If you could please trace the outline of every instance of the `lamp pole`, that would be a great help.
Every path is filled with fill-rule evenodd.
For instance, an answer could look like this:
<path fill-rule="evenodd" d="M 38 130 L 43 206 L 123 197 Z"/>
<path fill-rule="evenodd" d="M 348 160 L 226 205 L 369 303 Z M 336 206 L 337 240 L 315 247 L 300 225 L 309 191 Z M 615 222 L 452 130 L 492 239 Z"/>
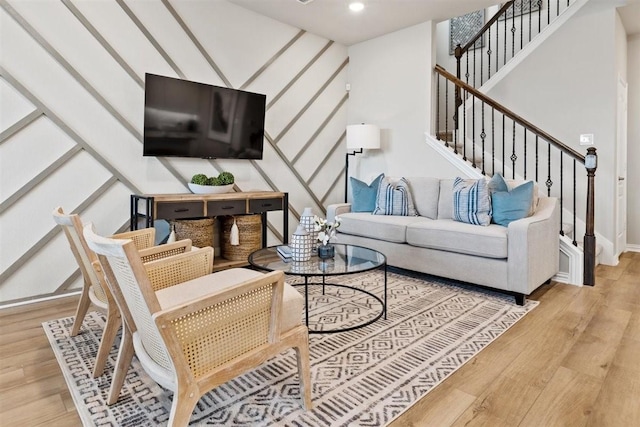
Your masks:
<path fill-rule="evenodd" d="M 349 156 L 355 156 L 357 154 L 363 153 L 363 149 L 361 147 L 359 150 L 355 150 L 351 153 L 347 152 L 345 156 L 345 191 L 344 202 L 347 203 L 348 195 L 348 178 L 349 160 Z"/>
<path fill-rule="evenodd" d="M 347 151 L 345 158 L 345 203 L 347 203 L 348 197 L 348 187 L 349 175 L 348 171 L 349 167 L 349 156 L 354 156 L 363 153 L 364 149 L 380 149 L 380 130 L 378 126 L 369 124 L 362 123 L 357 125 L 348 125 L 346 129 L 346 142 L 347 150 L 354 149 L 354 151 L 352 152 Z"/>

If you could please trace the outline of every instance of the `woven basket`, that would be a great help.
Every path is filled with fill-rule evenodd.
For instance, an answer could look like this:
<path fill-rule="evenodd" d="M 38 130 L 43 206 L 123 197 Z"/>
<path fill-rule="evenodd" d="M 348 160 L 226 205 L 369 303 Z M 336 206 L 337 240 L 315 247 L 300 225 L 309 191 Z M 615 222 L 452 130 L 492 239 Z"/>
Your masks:
<path fill-rule="evenodd" d="M 262 247 L 262 226 L 261 215 L 242 215 L 237 217 L 226 216 L 221 218 L 222 230 L 222 240 L 221 245 L 223 257 L 228 260 L 246 260 L 251 253 Z M 231 229 L 234 222 L 234 217 L 239 231 L 239 245 L 231 245 L 230 240 Z"/>
<path fill-rule="evenodd" d="M 192 239 L 192 245 L 196 247 L 202 247 L 213 246 L 215 218 L 205 218 L 203 219 L 175 220 L 170 221 L 170 226 L 175 230 L 176 240 L 188 239 Z"/>

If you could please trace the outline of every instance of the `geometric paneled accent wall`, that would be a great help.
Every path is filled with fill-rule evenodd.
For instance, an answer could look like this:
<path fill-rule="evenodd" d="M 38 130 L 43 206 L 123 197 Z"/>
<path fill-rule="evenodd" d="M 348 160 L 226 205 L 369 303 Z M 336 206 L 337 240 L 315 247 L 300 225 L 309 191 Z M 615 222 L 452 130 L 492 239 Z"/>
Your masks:
<path fill-rule="evenodd" d="M 187 192 L 186 183 L 194 173 L 216 174 L 224 169 L 233 172 L 239 189 L 289 191 L 290 223 L 293 229 L 303 208 L 309 206 L 320 215 L 328 203 L 342 201 L 347 95 L 345 89 L 348 60 L 346 47 L 254 13 L 224 1 L 133 0 L 0 1 L 0 304 L 65 293 L 79 287 L 81 278 L 65 238 L 53 222 L 51 212 L 58 205 L 94 223 L 101 234 L 113 233 L 128 226 L 129 194 Z M 142 157 L 142 140 L 145 73 L 152 73 L 267 94 L 266 130 L 263 161 Z M 275 244 L 290 230 L 282 230 L 281 212 L 270 214 L 268 243 Z"/>

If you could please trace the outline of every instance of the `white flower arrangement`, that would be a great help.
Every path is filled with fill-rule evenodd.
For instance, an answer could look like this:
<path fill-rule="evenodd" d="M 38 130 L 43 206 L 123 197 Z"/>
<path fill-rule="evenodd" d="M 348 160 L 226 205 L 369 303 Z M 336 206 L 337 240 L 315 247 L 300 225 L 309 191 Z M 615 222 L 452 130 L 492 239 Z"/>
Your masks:
<path fill-rule="evenodd" d="M 318 239 L 323 245 L 327 245 L 336 235 L 336 231 L 339 227 L 341 223 L 341 219 L 337 216 L 334 218 L 334 222 L 330 223 L 325 219 L 314 216 L 314 231 L 318 232 Z"/>

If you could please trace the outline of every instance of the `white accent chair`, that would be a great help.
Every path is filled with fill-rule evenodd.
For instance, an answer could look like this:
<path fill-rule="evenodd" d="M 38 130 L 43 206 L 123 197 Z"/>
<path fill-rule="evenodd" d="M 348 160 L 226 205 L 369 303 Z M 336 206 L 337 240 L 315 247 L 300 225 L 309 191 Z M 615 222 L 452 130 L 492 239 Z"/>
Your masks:
<path fill-rule="evenodd" d="M 112 292 L 126 324 L 116 370 L 127 370 L 134 351 L 147 374 L 164 387 L 174 392 L 169 425 L 187 425 L 196 404 L 202 395 L 233 378 L 263 363 L 270 358 L 290 348 L 296 349 L 301 395 L 305 408 L 311 409 L 308 330 L 302 323 L 303 298 L 294 288 L 284 282 L 283 272 L 265 274 L 248 269 L 238 268 L 212 273 L 214 253 L 211 247 L 195 249 L 188 253 L 143 264 L 133 242 L 100 237 L 89 224 L 84 227 L 84 235 L 91 250 L 97 254 Z"/>

